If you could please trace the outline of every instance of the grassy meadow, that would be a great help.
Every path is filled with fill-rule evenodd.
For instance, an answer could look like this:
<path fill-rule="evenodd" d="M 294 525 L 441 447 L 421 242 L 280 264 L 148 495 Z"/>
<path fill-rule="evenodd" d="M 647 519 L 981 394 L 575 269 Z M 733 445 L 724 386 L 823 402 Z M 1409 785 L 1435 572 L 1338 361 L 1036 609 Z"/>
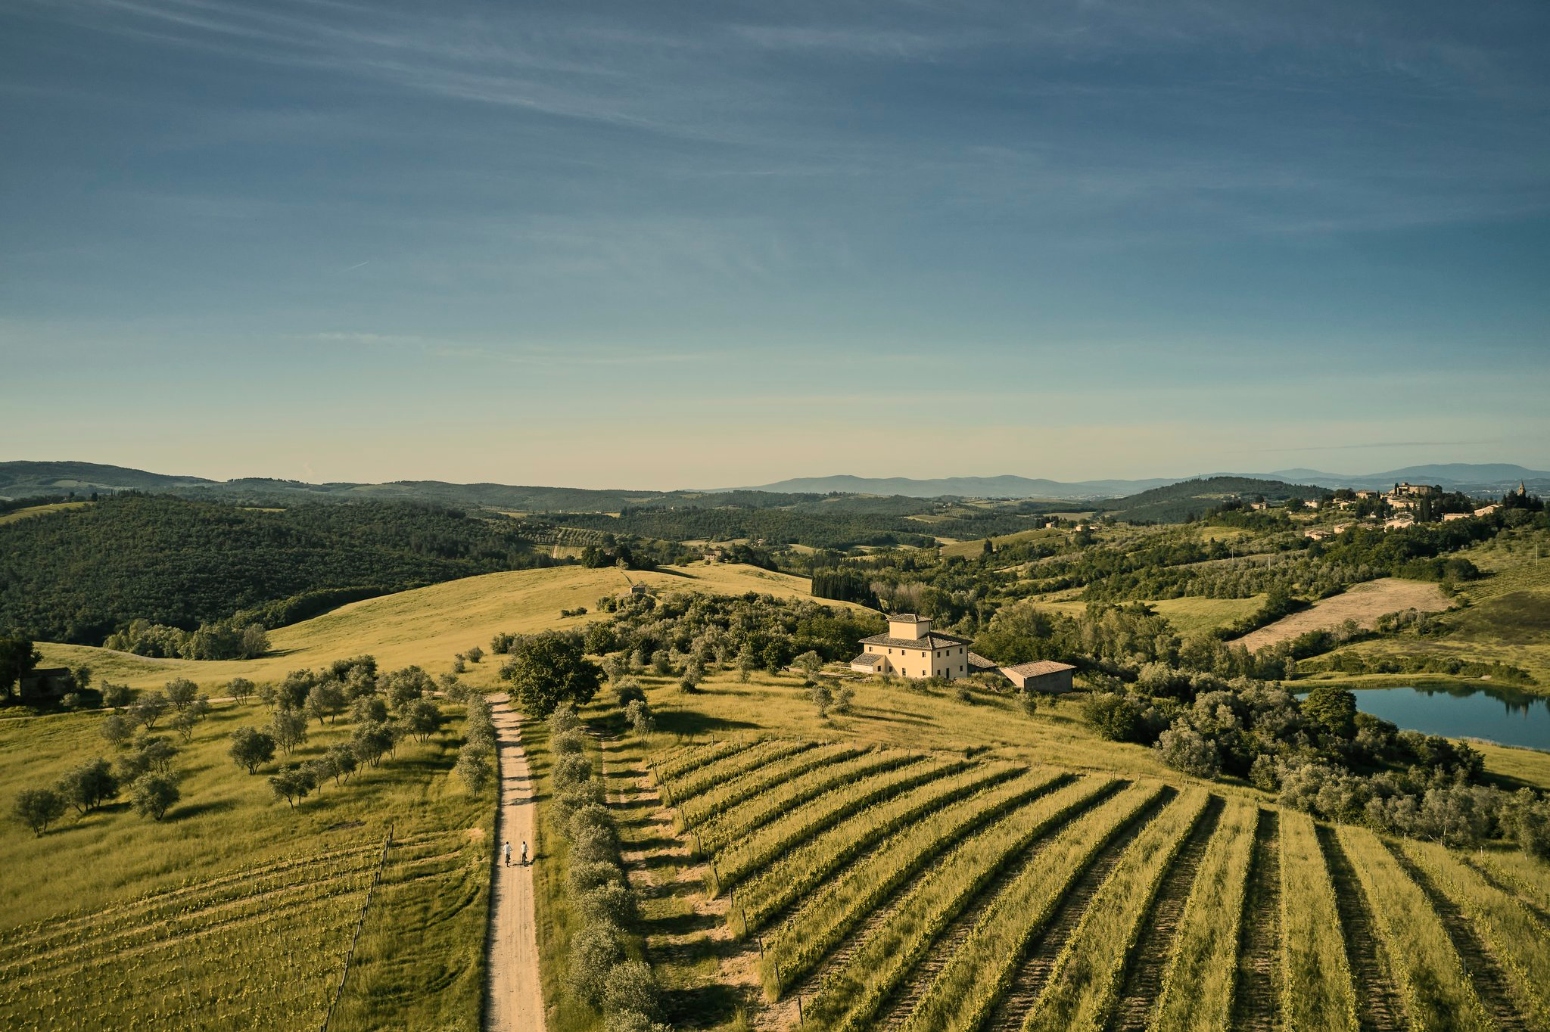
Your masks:
<path fill-rule="evenodd" d="M 382 877 L 350 976 L 355 995 L 368 1001 L 361 1019 L 338 1020 L 333 1028 L 477 1028 L 491 802 L 468 796 L 448 775 L 456 756 L 457 719 L 424 744 L 407 739 L 378 768 L 364 768 L 339 787 L 331 782 L 293 808 L 273 795 L 264 776 L 279 763 L 311 759 L 351 734 L 348 723 L 310 727 L 308 741 L 251 776 L 229 759 L 227 734 L 235 727 L 268 723 L 262 705 L 218 705 L 174 758 L 182 798 L 158 822 L 135 814 L 124 797 L 83 817 L 71 812 L 40 837 L 13 825 L 0 838 L 0 861 L 11 874 L 0 888 L 0 1014 L 8 1028 L 319 1028 L 339 980 L 367 890 L 380 866 Z M 23 786 L 48 784 L 72 765 L 116 753 L 98 732 L 105 715 L 95 712 L 0 721 L 0 783 L 8 797 Z M 90 1010 L 65 1006 L 80 984 L 102 986 Z"/>
<path fill-rule="evenodd" d="M 212 662 L 151 658 L 85 646 L 39 643 L 43 666 L 89 664 L 97 678 L 138 687 L 156 687 L 175 677 L 188 677 L 211 691 L 238 675 L 257 681 L 280 679 L 293 669 L 320 666 L 338 658 L 366 653 L 374 655 L 385 670 L 417 663 L 434 673 L 446 669 L 454 655 L 476 645 L 486 648 L 496 632 L 526 633 L 557 626 L 582 625 L 592 616 L 561 619 L 561 609 L 594 608 L 599 597 L 629 590 L 631 584 L 645 584 L 654 591 L 687 590 L 738 594 L 750 591 L 786 597 L 807 597 L 808 587 L 805 579 L 746 566 L 702 563 L 690 567 L 625 573 L 615 568 L 587 569 L 573 566 L 506 572 L 466 578 L 349 604 L 318 617 L 271 631 L 271 653 L 257 660 Z M 480 682 L 480 667 L 469 674 L 474 683 L 494 684 L 494 669 Z"/>

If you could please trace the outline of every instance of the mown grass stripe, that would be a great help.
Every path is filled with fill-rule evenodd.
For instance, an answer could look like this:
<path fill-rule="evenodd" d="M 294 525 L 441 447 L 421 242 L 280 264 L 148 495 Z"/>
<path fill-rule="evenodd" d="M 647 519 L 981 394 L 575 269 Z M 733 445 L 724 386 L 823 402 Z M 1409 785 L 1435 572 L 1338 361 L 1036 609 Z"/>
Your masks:
<path fill-rule="evenodd" d="M 827 877 L 883 839 L 911 823 L 958 800 L 987 789 L 1020 773 L 1023 769 L 1010 764 L 986 764 L 919 786 L 897 797 L 874 804 L 815 837 L 749 878 L 738 890 L 738 906 L 727 921 L 742 936 L 763 926 L 770 918 L 810 892 Z M 1063 774 L 1050 774 L 1043 785 L 1050 786 L 1067 776 Z"/>
<path fill-rule="evenodd" d="M 1369 901 L 1377 928 L 1384 941 L 1396 983 L 1414 1028 L 1421 1032 L 1458 1029 L 1467 1032 L 1485 1032 L 1496 1028 L 1470 983 L 1463 964 L 1423 890 L 1410 879 L 1373 831 L 1341 825 L 1336 833 Z"/>
<path fill-rule="evenodd" d="M 820 991 L 810 1010 L 819 1027 L 848 1031 L 869 1027 L 884 1002 L 932 943 L 937 935 L 981 889 L 1033 842 L 1066 822 L 1076 801 L 1059 792 L 992 825 L 957 848 L 913 890 L 885 925 L 877 930 Z M 1100 808 L 1117 825 L 1134 806 L 1142 805 L 1160 790 L 1156 785 L 1132 786 Z"/>
<path fill-rule="evenodd" d="M 1236 985 L 1237 958 L 1248 877 L 1260 812 L 1252 805 L 1234 801 L 1224 810 L 1217 833 L 1209 843 L 1179 925 L 1150 1027 L 1155 1032 L 1226 1032 L 1229 1026 Z"/>
<path fill-rule="evenodd" d="M 1287 1029 L 1356 1032 L 1358 1025 L 1354 984 L 1344 942 L 1334 886 L 1320 848 L 1313 819 L 1305 814 L 1284 810 L 1280 814 L 1283 985 L 1282 1014 Z"/>
<path fill-rule="evenodd" d="M 1023 1024 L 1024 1032 L 1099 1032 L 1117 999 L 1126 962 L 1163 878 L 1205 813 L 1210 796 L 1204 789 L 1187 789 L 1142 830 L 1093 899 L 1055 965 L 1045 990 Z"/>
<path fill-rule="evenodd" d="M 919 785 L 962 770 L 967 761 L 943 761 L 922 757 L 919 761 L 905 764 L 848 784 L 839 784 L 718 853 L 713 866 L 713 896 L 737 885 L 750 874 L 848 816 L 878 801 Z"/>
<path fill-rule="evenodd" d="M 1061 818 L 1085 806 L 1114 784 L 1106 778 L 1086 778 L 1044 797 L 1051 780 L 1049 773 L 1034 771 L 990 791 L 945 808 L 881 843 L 875 850 L 807 900 L 771 937 L 763 952 L 760 971 L 766 993 L 772 1000 L 809 973 L 852 929 L 930 861 L 984 825 L 1015 810 L 1014 816 L 1035 823 Z"/>
<path fill-rule="evenodd" d="M 825 763 L 807 773 L 783 782 L 725 812 L 695 829 L 696 841 L 702 851 L 715 854 L 790 810 L 840 784 L 915 761 L 919 755 L 899 750 L 877 750 L 863 753 L 845 761 Z"/>

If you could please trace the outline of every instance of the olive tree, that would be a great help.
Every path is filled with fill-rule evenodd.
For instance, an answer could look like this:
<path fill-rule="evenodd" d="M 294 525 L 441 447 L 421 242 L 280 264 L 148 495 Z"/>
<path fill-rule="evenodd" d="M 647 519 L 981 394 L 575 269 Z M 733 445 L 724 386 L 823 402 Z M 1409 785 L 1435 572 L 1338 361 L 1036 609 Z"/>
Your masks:
<path fill-rule="evenodd" d="M 131 786 L 131 797 L 135 810 L 143 816 L 148 816 L 157 821 L 162 820 L 168 809 L 178 801 L 180 793 L 174 778 L 168 774 L 151 772 L 143 775 L 136 779 Z"/>
<path fill-rule="evenodd" d="M 64 815 L 69 804 L 59 792 L 46 788 L 28 788 L 19 792 L 13 805 L 12 813 L 14 818 L 40 836 L 46 831 L 49 825 Z"/>
<path fill-rule="evenodd" d="M 272 759 L 276 746 L 275 739 L 269 734 L 254 727 L 239 727 L 231 733 L 231 743 L 229 754 L 238 765 L 244 767 L 250 775 L 256 773 L 258 767 Z"/>

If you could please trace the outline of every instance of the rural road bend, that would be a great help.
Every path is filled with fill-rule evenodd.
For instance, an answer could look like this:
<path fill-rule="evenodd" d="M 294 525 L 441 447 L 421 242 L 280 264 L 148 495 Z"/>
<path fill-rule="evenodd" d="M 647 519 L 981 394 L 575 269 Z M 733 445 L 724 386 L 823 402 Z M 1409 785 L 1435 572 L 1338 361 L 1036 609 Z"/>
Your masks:
<path fill-rule="evenodd" d="M 493 1032 L 544 1032 L 545 1015 L 540 982 L 535 920 L 533 868 L 520 866 L 521 843 L 529 843 L 530 856 L 535 854 L 536 790 L 521 742 L 521 720 L 503 698 L 492 703 L 492 718 L 497 731 L 500 780 L 500 806 L 497 834 L 488 979 L 487 1029 Z M 501 847 L 506 840 L 512 844 L 512 866 L 506 868 Z"/>

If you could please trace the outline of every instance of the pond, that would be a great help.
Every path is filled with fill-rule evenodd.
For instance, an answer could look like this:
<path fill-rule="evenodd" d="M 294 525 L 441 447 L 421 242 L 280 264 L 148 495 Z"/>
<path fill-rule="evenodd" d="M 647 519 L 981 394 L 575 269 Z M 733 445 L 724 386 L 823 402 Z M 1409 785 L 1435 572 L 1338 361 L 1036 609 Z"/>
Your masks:
<path fill-rule="evenodd" d="M 1421 688 L 1360 689 L 1354 692 L 1359 710 L 1391 722 L 1402 728 L 1451 737 L 1479 738 L 1502 744 L 1550 751 L 1550 700 L 1508 688 L 1468 686 L 1447 689 Z"/>

